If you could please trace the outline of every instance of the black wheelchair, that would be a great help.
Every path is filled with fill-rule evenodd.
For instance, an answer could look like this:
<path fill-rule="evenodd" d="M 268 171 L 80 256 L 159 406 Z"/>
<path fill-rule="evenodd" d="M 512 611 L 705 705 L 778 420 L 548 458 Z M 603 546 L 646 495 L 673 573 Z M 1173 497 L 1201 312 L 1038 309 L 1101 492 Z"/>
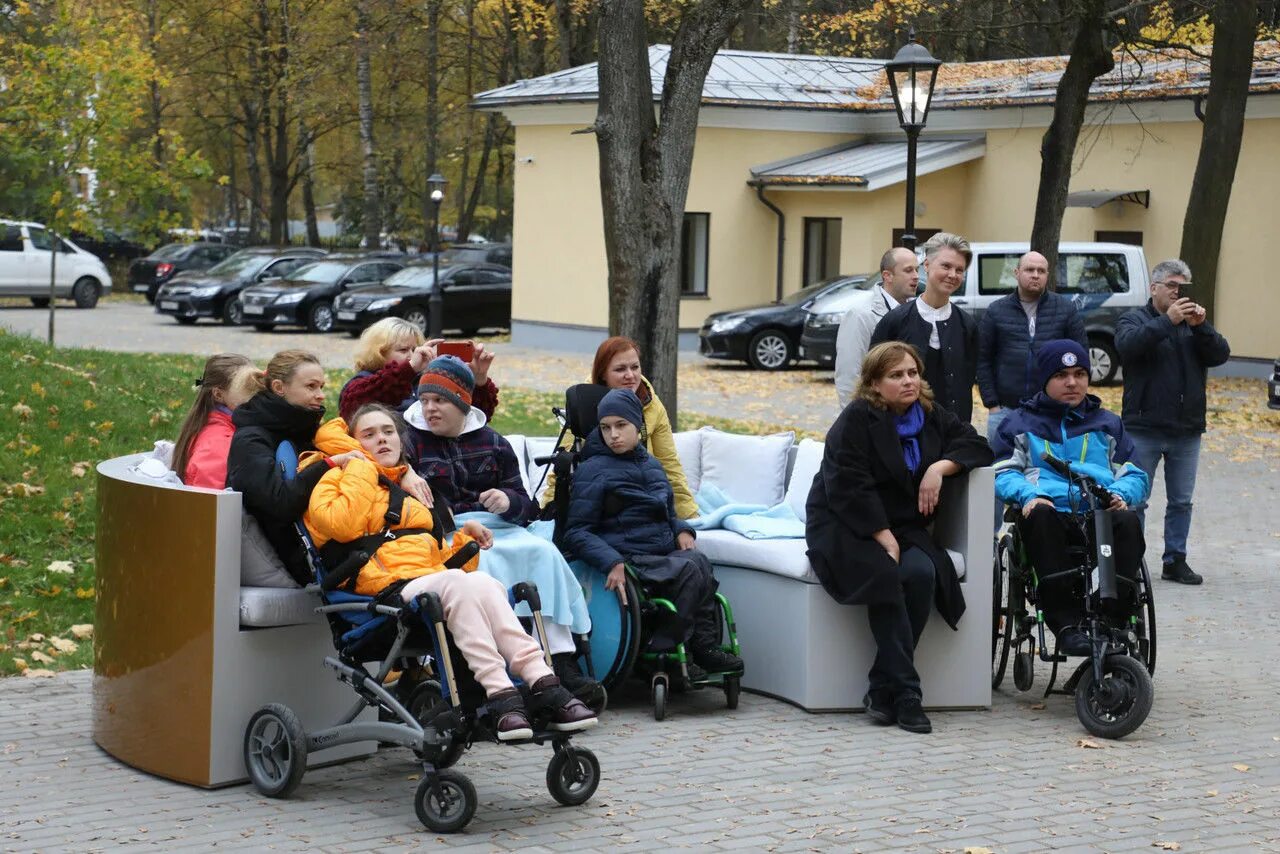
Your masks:
<path fill-rule="evenodd" d="M 1053 664 L 1045 694 L 1074 694 L 1077 717 L 1092 735 L 1115 739 L 1132 733 L 1145 721 L 1154 701 L 1153 677 L 1156 661 L 1156 616 L 1150 576 L 1144 560 L 1136 581 L 1116 575 L 1109 504 L 1112 494 L 1088 476 L 1071 470 L 1065 462 L 1046 455 L 1045 461 L 1068 480 L 1072 497 L 1083 496 L 1084 507 L 1072 506 L 1072 517 L 1079 525 L 1084 546 L 1068 550 L 1079 561 L 1072 568 L 1040 578 L 1029 558 L 1018 524 L 1019 508 L 1006 508 L 1005 520 L 1014 523 L 998 541 L 993 578 L 992 687 L 1001 687 L 1012 652 L 1014 687 L 1027 692 L 1034 682 L 1033 663 L 1038 651 L 1039 659 Z M 1082 626 L 1091 646 L 1091 655 L 1080 664 L 1060 689 L 1055 689 L 1058 665 L 1068 660 L 1054 641 L 1053 652 L 1049 652 L 1044 615 L 1039 602 L 1039 585 L 1059 577 L 1072 582 L 1083 597 L 1085 619 Z M 1117 602 L 1133 602 L 1132 613 L 1118 615 Z"/>
<path fill-rule="evenodd" d="M 627 603 L 624 607 L 615 593 L 604 588 L 604 576 L 576 560 L 569 563 L 583 588 L 592 622 L 592 631 L 582 659 L 587 672 L 611 693 L 634 674 L 648 679 L 655 720 L 664 720 L 668 701 L 674 692 L 712 687 L 724 691 L 727 709 L 737 709 L 740 696 L 742 671 L 707 671 L 705 676 L 690 677 L 689 665 L 692 660 L 683 643 L 668 652 L 652 653 L 645 648 L 656 627 L 675 613 L 675 604 L 651 593 L 629 566 L 625 593 Z M 562 533 L 566 524 L 572 478 L 586 438 L 597 425 L 596 411 L 608 388 L 593 384 L 580 384 L 567 388 L 565 408 L 553 407 L 553 413 L 562 425 L 554 454 L 534 459 L 538 466 L 550 465 L 556 476 L 553 499 L 544 513 L 555 521 L 553 541 L 563 551 Z M 732 608 L 726 597 L 716 593 L 716 614 L 722 649 L 736 656 L 741 655 Z M 567 434 L 573 436 L 569 445 L 561 447 Z"/>
<path fill-rule="evenodd" d="M 406 605 L 399 597 L 368 597 L 336 589 L 340 583 L 370 559 L 367 553 L 357 550 L 339 566 L 325 568 L 303 524 L 297 524 L 317 584 L 307 588 L 319 593 L 322 604 L 317 610 L 328 618 L 337 655 L 326 657 L 323 662 L 356 691 L 357 700 L 335 725 L 308 733 L 294 713 L 282 704 L 269 704 L 256 711 L 245 728 L 244 762 L 253 786 L 266 797 L 287 798 L 301 782 L 309 753 L 345 744 L 373 741 L 410 748 L 423 770 L 413 801 L 420 822 L 435 833 L 459 832 L 471 821 L 478 804 L 477 792 L 467 776 L 450 768 L 476 740 L 498 742 L 483 690 L 452 643 L 438 596 L 427 592 Z M 554 752 L 547 766 L 546 784 L 552 797 L 562 805 L 580 805 L 591 798 L 600 782 L 600 764 L 591 750 L 574 746 L 568 733 L 548 729 L 546 717 L 526 702 L 533 731 L 531 743 L 549 744 Z M 537 590 L 532 584 L 520 583 L 508 592 L 511 603 L 526 602 L 532 612 L 535 634 L 544 651 L 548 649 Z M 410 672 L 429 656 L 435 676 L 409 685 L 404 677 L 395 682 L 387 680 L 394 670 Z M 276 458 L 287 478 L 297 471 L 297 456 L 285 442 Z M 479 551 L 471 542 L 448 561 L 449 568 L 462 566 Z M 380 710 L 378 721 L 356 721 L 370 707 Z M 366 668 L 366 662 L 381 662 L 374 673 Z M 440 510 L 435 511 L 437 530 L 443 524 Z M 527 700 L 527 686 L 519 685 Z"/>

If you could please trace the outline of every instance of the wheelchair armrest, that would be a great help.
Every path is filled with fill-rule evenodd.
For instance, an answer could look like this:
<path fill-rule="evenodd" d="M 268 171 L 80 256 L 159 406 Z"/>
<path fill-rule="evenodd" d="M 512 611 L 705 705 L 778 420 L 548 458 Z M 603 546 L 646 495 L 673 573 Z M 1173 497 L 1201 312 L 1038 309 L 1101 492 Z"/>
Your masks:
<path fill-rule="evenodd" d="M 480 552 L 480 547 L 477 542 L 471 541 L 463 546 L 443 564 L 448 569 L 461 568 Z"/>
<path fill-rule="evenodd" d="M 529 582 L 519 582 L 511 588 L 510 593 L 513 603 L 526 602 L 531 610 L 536 612 L 541 610 L 540 596 L 537 590 L 536 584 Z"/>
<path fill-rule="evenodd" d="M 351 577 L 355 576 L 361 567 L 370 560 L 370 554 L 362 550 L 357 550 L 351 554 L 335 568 L 326 573 L 320 584 L 321 588 L 326 591 L 331 591 Z"/>
<path fill-rule="evenodd" d="M 432 592 L 425 592 L 418 595 L 415 600 L 418 606 L 419 611 L 426 616 L 429 621 L 433 624 L 443 623 L 444 619 L 443 608 L 438 595 Z"/>

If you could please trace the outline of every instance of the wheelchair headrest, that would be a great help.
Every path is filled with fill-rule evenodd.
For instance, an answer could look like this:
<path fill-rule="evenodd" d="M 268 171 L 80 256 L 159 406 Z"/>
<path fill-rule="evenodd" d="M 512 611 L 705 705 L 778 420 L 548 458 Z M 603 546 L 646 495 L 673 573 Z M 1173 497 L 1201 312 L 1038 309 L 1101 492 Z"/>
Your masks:
<path fill-rule="evenodd" d="M 566 405 L 565 409 L 568 428 L 577 439 L 584 439 L 598 425 L 597 410 L 602 399 L 609 390 L 607 386 L 587 383 L 570 386 L 566 391 Z"/>
<path fill-rule="evenodd" d="M 277 447 L 275 457 L 277 464 L 281 469 L 283 478 L 287 481 L 296 478 L 299 460 L 297 453 L 291 442 L 284 440 Z"/>

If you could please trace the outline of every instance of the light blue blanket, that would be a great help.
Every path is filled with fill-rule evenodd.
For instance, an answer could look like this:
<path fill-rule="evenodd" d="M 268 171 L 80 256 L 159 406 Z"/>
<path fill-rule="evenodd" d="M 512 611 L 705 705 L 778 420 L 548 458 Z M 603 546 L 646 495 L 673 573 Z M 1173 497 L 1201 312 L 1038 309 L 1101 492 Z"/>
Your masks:
<path fill-rule="evenodd" d="M 470 512 L 457 515 L 454 519 L 459 527 L 466 521 L 475 520 L 489 528 L 495 537 L 492 547 L 480 554 L 479 570 L 497 579 L 508 587 L 522 581 L 530 581 L 536 584 L 541 601 L 543 615 L 548 621 L 568 626 L 572 632 L 580 634 L 590 631 L 591 621 L 581 586 L 565 559 L 550 541 L 550 535 L 541 536 L 488 512 Z M 523 602 L 515 608 L 518 615 L 529 616 L 531 612 Z"/>
<path fill-rule="evenodd" d="M 785 501 L 771 507 L 760 504 L 736 503 L 720 489 L 710 483 L 701 485 L 695 497 L 700 513 L 698 517 L 687 521 L 696 530 L 708 530 L 721 528 L 735 532 L 750 539 L 768 539 L 801 538 L 805 537 L 805 525 Z"/>

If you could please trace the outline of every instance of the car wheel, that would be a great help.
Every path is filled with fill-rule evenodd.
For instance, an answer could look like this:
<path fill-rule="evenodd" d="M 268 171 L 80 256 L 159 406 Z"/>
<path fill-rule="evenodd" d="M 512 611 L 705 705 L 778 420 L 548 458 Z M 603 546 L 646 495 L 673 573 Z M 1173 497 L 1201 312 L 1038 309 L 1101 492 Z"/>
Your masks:
<path fill-rule="evenodd" d="M 334 321 L 334 313 L 331 305 L 326 302 L 319 302 L 312 306 L 308 314 L 307 330 L 312 332 L 327 333 L 333 329 Z"/>
<path fill-rule="evenodd" d="M 1093 385 L 1101 385 L 1113 382 L 1120 367 L 1120 360 L 1119 355 L 1112 341 L 1108 338 L 1100 336 L 1089 337 L 1090 381 Z"/>
<path fill-rule="evenodd" d="M 34 307 L 39 308 L 47 308 L 50 302 L 49 297 L 31 297 L 30 300 Z"/>
<path fill-rule="evenodd" d="M 786 334 L 776 329 L 765 329 L 755 334 L 750 341 L 747 352 L 748 361 L 751 367 L 760 370 L 779 370 L 786 367 L 793 358 L 793 346 Z"/>
<path fill-rule="evenodd" d="M 429 325 L 427 312 L 420 308 L 412 307 L 403 314 L 403 319 L 415 326 L 423 335 L 427 335 Z"/>
<path fill-rule="evenodd" d="M 243 307 L 239 299 L 235 297 L 230 297 L 225 301 L 221 314 L 223 323 L 230 326 L 237 326 L 243 324 Z"/>
<path fill-rule="evenodd" d="M 149 304 L 154 304 L 156 300 L 159 288 L 158 285 L 152 285 L 145 293 L 145 298 Z"/>
<path fill-rule="evenodd" d="M 95 307 L 99 298 L 99 285 L 94 279 L 86 277 L 77 281 L 72 288 L 72 297 L 77 308 L 90 309 Z"/>

